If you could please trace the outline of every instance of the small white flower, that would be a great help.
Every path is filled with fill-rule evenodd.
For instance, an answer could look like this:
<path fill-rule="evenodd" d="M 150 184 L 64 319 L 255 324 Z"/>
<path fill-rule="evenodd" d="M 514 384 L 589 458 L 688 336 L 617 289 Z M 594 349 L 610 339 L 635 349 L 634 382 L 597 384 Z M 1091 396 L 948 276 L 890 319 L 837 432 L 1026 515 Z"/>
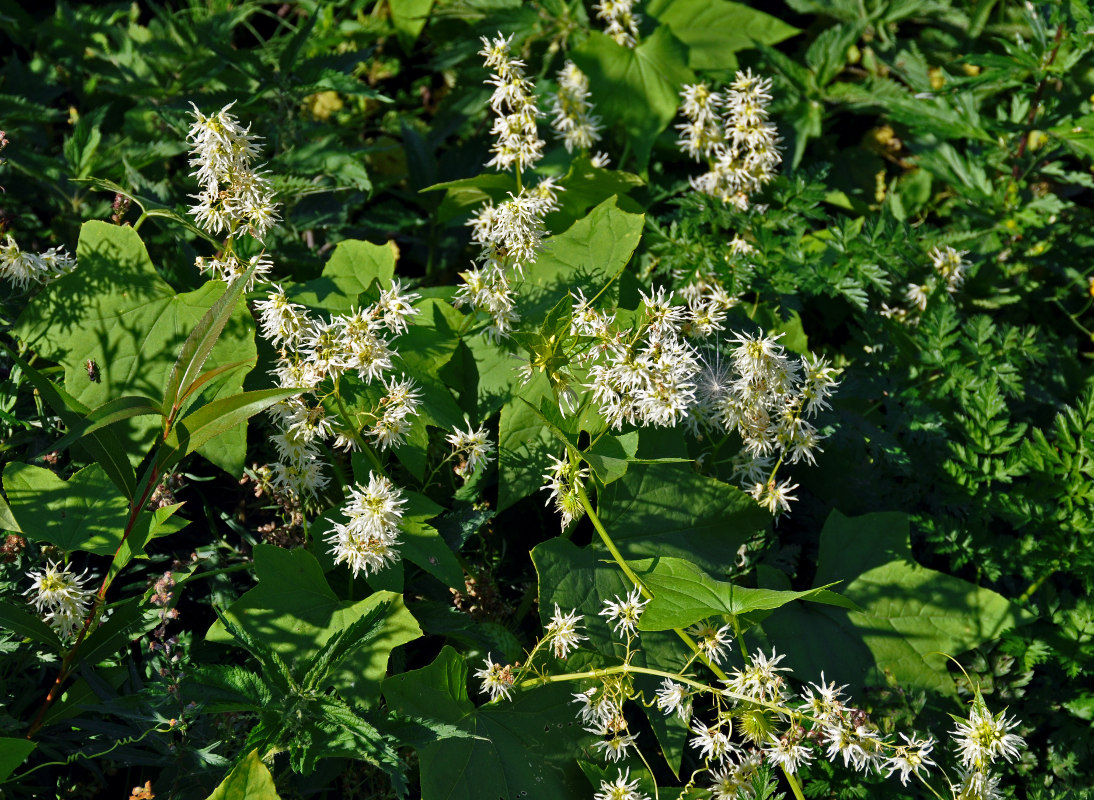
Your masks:
<path fill-rule="evenodd" d="M 488 654 L 484 666 L 475 672 L 475 677 L 482 679 L 481 693 L 490 694 L 490 701 L 495 701 L 501 697 L 511 699 L 510 691 L 515 679 L 509 666 L 494 663 Z"/>
<path fill-rule="evenodd" d="M 576 627 L 583 619 L 583 615 L 577 615 L 574 609 L 564 615 L 556 603 L 554 614 L 546 629 L 547 634 L 550 638 L 555 656 L 560 659 L 566 658 L 570 651 L 576 649 L 580 642 L 589 638 L 578 633 Z"/>
<path fill-rule="evenodd" d="M 771 734 L 769 744 L 763 748 L 763 751 L 770 760 L 778 764 L 788 773 L 795 773 L 801 765 L 807 764 L 812 760 L 813 752 L 807 747 L 801 744 L 801 740 L 788 734 L 780 738 Z"/>
<path fill-rule="evenodd" d="M 656 693 L 656 703 L 659 709 L 667 715 L 676 713 L 685 723 L 690 716 L 691 710 L 690 696 L 686 686 L 674 682 L 670 679 L 664 678 L 661 687 Z"/>
<path fill-rule="evenodd" d="M 955 800 L 1001 800 L 1003 796 L 999 791 L 999 778 L 984 771 L 966 769 L 961 776 L 961 782 L 951 786 L 951 791 Z"/>
<path fill-rule="evenodd" d="M 1018 719 L 1005 717 L 1005 710 L 993 716 L 979 697 L 972 707 L 967 720 L 958 722 L 953 732 L 954 744 L 965 767 L 972 770 L 986 771 L 987 767 L 999 756 L 1010 762 L 1020 757 L 1019 748 L 1025 747 L 1024 738 L 1008 732 L 1019 725 Z"/>
<path fill-rule="evenodd" d="M 43 253 L 37 254 L 21 250 L 12 236 L 8 235 L 0 247 L 0 278 L 9 280 L 21 289 L 25 289 L 32 283 L 45 283 L 73 271 L 77 265 L 77 261 L 62 248 L 51 248 Z"/>
<path fill-rule="evenodd" d="M 888 769 L 886 778 L 899 770 L 901 783 L 906 786 L 910 775 L 913 774 L 921 779 L 927 767 L 935 766 L 935 762 L 929 757 L 936 740 L 932 737 L 921 739 L 901 733 L 905 743 L 901 745 L 897 745 L 893 753 L 885 762 L 883 766 Z"/>
<path fill-rule="evenodd" d="M 617 595 L 614 600 L 608 600 L 604 601 L 605 608 L 599 613 L 611 622 L 616 633 L 637 634 L 637 626 L 643 610 L 650 600 L 640 600 L 640 589 L 636 587 L 627 596 L 625 600 L 621 600 Z"/>
<path fill-rule="evenodd" d="M 410 292 L 405 292 L 398 280 L 393 280 L 392 285 L 387 289 L 382 289 L 376 308 L 382 315 L 383 324 L 394 333 L 399 334 L 407 330 L 407 319 L 419 313 L 418 309 L 413 308 L 412 303 L 421 297 L 418 293 Z"/>
<path fill-rule="evenodd" d="M 638 791 L 638 780 L 629 781 L 629 768 L 625 771 L 618 773 L 616 780 L 610 783 L 606 781 L 601 781 L 600 788 L 594 796 L 594 800 L 648 800 L 647 796 Z"/>
<path fill-rule="evenodd" d="M 488 436 L 485 425 L 481 426 L 476 430 L 472 428 L 469 421 L 467 432 L 457 429 L 446 437 L 446 441 L 453 446 L 455 454 L 465 456 L 466 460 L 455 468 L 456 473 L 465 477 L 475 472 L 479 465 L 488 463 L 492 460 L 491 451 L 493 445 Z"/>
<path fill-rule="evenodd" d="M 733 638 L 730 634 L 732 629 L 730 625 L 724 625 L 718 628 L 706 620 L 689 628 L 688 632 L 697 639 L 696 643 L 701 653 L 714 663 L 720 663 L 727 653 L 728 647 Z"/>
<path fill-rule="evenodd" d="M 603 750 L 605 759 L 613 762 L 617 762 L 625 756 L 628 748 L 635 745 L 637 735 L 627 734 L 620 732 L 614 732 L 605 739 L 595 743 L 593 747 Z"/>
<path fill-rule="evenodd" d="M 605 688 L 595 686 L 582 692 L 574 693 L 572 702 L 579 704 L 578 717 L 585 726 L 592 726 L 597 730 L 603 729 L 610 720 L 618 718 L 621 714 L 621 710 L 617 702 Z"/>
<path fill-rule="evenodd" d="M 94 593 L 84 585 L 87 581 L 86 571 L 77 575 L 67 567 L 51 561 L 43 571 L 30 571 L 27 576 L 34 582 L 23 594 L 34 595 L 29 600 L 39 614 L 44 614 L 44 620 L 54 628 L 63 639 L 71 636 L 86 618 Z"/>
<path fill-rule="evenodd" d="M 707 761 L 723 762 L 728 756 L 738 751 L 738 747 L 730 741 L 729 735 L 718 726 L 714 728 L 709 728 L 703 723 L 697 720 L 692 723 L 695 736 L 690 740 L 690 745 L 699 750 L 703 759 Z"/>
<path fill-rule="evenodd" d="M 735 669 L 725 682 L 730 692 L 764 702 L 777 702 L 782 699 L 784 680 L 779 673 L 790 669 L 777 666 L 786 655 L 777 655 L 773 647 L 771 658 L 767 657 L 760 649 L 751 656 L 750 662 L 741 669 Z"/>
<path fill-rule="evenodd" d="M 840 718 L 845 707 L 842 701 L 842 691 L 847 685 L 837 686 L 833 683 L 826 683 L 822 671 L 820 684 L 811 683 L 800 696 L 806 702 L 800 706 L 800 710 L 808 714 L 822 724 L 836 723 Z"/>

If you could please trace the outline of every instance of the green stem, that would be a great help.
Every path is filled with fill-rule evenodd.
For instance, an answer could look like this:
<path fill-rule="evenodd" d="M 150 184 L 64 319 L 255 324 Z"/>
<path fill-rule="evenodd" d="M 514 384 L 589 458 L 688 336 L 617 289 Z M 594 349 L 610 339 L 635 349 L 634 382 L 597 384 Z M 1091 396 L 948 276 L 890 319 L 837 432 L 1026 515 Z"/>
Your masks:
<path fill-rule="evenodd" d="M 582 485 L 576 484 L 578 496 L 595 529 L 617 564 L 627 576 L 647 599 L 652 599 L 653 595 L 626 562 L 597 515 Z M 672 629 L 720 680 L 728 680 L 727 674 L 701 651 L 690 635 L 680 628 Z M 782 771 L 797 800 L 805 800 L 802 790 L 795 776 L 783 767 Z M 670 673 L 635 667 L 625 664 L 618 671 L 627 670 L 671 678 L 677 677 Z M 759 702 L 752 698 L 731 693 L 727 690 L 722 692 L 723 695 L 755 704 L 771 707 L 778 711 L 786 711 L 771 704 Z M 684 678 L 676 678 L 693 686 L 706 686 Z"/>
<path fill-rule="evenodd" d="M 360 450 L 367 456 L 374 467 L 382 476 L 386 476 L 383 465 L 374 450 L 364 441 L 356 427 L 351 421 L 349 413 L 341 397 L 336 384 L 333 394 L 341 417 L 345 427 Z"/>
<path fill-rule="evenodd" d="M 1033 582 L 1029 586 L 1018 599 L 1018 603 L 1023 603 L 1028 602 L 1050 576 L 1054 574 L 1055 570 L 1050 570 L 1039 577 Z"/>

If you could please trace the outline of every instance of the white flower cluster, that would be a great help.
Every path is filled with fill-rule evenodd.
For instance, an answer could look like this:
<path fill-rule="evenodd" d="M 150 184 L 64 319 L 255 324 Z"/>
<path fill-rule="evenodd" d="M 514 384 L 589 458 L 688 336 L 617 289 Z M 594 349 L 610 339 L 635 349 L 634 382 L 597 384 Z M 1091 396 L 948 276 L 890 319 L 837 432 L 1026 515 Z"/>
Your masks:
<path fill-rule="evenodd" d="M 682 133 L 677 145 L 695 160 L 706 159 L 711 171 L 690 180 L 694 189 L 744 210 L 749 207 L 749 197 L 772 179 L 781 160 L 776 127 L 768 121 L 767 105 L 771 100 L 771 80 L 754 76 L 750 71 L 737 72 L 735 80 L 724 94 L 712 91 L 707 84 L 688 85 L 682 89 L 682 112 L 688 121 L 676 126 Z"/>
<path fill-rule="evenodd" d="M 629 768 L 622 772 L 618 772 L 616 780 L 610 782 L 602 780 L 598 792 L 594 794 L 594 800 L 649 800 L 648 796 L 638 790 L 639 780 L 630 780 Z"/>
<path fill-rule="evenodd" d="M 601 137 L 600 118 L 592 114 L 593 106 L 589 99 L 590 95 L 588 78 L 571 60 L 567 60 L 557 75 L 558 90 L 552 101 L 554 117 L 552 125 L 557 137 L 561 139 L 568 153 L 574 150 L 589 150 Z"/>
<path fill-rule="evenodd" d="M 22 251 L 12 236 L 8 235 L 0 248 L 0 277 L 10 281 L 23 290 L 33 283 L 45 284 L 74 270 L 78 261 L 62 247 L 54 247 L 42 253 L 38 254 Z"/>
<path fill-rule="evenodd" d="M 54 562 L 48 562 L 46 570 L 29 572 L 27 576 L 33 580 L 33 584 L 24 594 L 33 596 L 29 601 L 63 639 L 70 636 L 83 624 L 95 593 L 85 587 L 86 571 L 78 575 L 69 569 Z"/>
<path fill-rule="evenodd" d="M 810 421 L 820 410 L 829 408 L 828 400 L 837 385 L 836 372 L 824 358 L 808 355 L 798 358 L 791 358 L 778 341 L 782 334 L 772 337 L 737 333 L 730 338 L 737 343 L 728 364 L 722 362 L 719 354 L 708 360 L 698 381 L 700 391 L 693 411 L 697 427 L 737 432 L 741 437 L 744 448 L 735 466 L 735 473 L 744 483 L 754 498 L 773 513 L 788 510 L 794 487 L 788 479 L 778 484 L 773 471 L 782 463 L 815 462 L 815 454 L 823 437 Z"/>
<path fill-rule="evenodd" d="M 245 287 L 245 291 L 251 291 L 257 282 L 267 282 L 273 267 L 273 263 L 269 256 L 263 253 L 247 258 L 241 258 L 233 253 L 225 253 L 217 257 L 209 258 L 199 256 L 195 260 L 195 265 L 202 274 L 210 273 L 214 280 L 219 280 L 229 283 L 242 276 L 253 266 L 254 270 Z"/>
<path fill-rule="evenodd" d="M 420 295 L 405 291 L 397 279 L 387 289 L 381 289 L 379 301 L 366 308 L 324 320 L 310 317 L 305 306 L 291 302 L 279 286 L 256 304 L 260 334 L 278 348 L 278 360 L 273 373 L 281 387 L 316 391 L 327 377 L 336 380 L 345 373 L 353 373 L 366 383 L 380 382 L 386 392 L 369 414 L 372 421 L 365 432 L 381 450 L 402 444 L 420 404 L 420 394 L 412 379 L 390 375 L 396 353 L 385 333 L 396 336 L 406 331 L 409 317 L 419 312 L 411 306 Z M 313 496 L 329 482 L 321 473 L 319 442 L 333 436 L 335 447 L 346 449 L 354 447 L 359 432 L 341 429 L 327 414 L 321 403 L 310 405 L 301 397 L 292 398 L 272 408 L 280 430 L 272 439 L 280 457 L 273 474 L 274 485 L 301 496 Z"/>
<path fill-rule="evenodd" d="M 501 204 L 486 203 L 468 223 L 472 229 L 472 239 L 481 249 L 473 269 L 459 274 L 464 280 L 453 301 L 456 306 L 468 305 L 474 310 L 488 314 L 492 321 L 487 333 L 495 338 L 507 337 L 519 320 L 515 302 L 515 282 L 523 277 L 524 267 L 535 262 L 545 236 L 544 217 L 558 208 L 557 195 L 561 188 L 551 179 L 545 179 L 533 188 L 524 187 Z M 509 57 L 509 39 L 499 36 L 492 42 L 483 39 L 486 67 L 495 67 L 496 73 L 490 82 L 496 87 L 490 104 L 499 115 L 493 129 L 499 138 L 492 151 L 496 155 L 487 165 L 504 170 L 516 165 L 518 176 L 540 159 L 544 143 L 536 133 L 535 120 L 539 113 L 531 93 L 531 84 L 523 75 L 523 62 Z"/>
<path fill-rule="evenodd" d="M 696 387 L 694 380 L 700 369 L 698 353 L 684 338 L 685 327 L 694 322 L 694 315 L 688 307 L 672 304 L 673 293 L 659 289 L 642 296 L 639 318 L 632 330 L 619 330 L 614 327 L 614 316 L 598 311 L 580 294 L 575 299 L 571 327 L 571 334 L 596 340 L 585 359 L 589 364 L 589 385 L 605 419 L 613 428 L 619 429 L 624 422 L 634 425 L 674 426 L 688 417 L 688 408 L 694 403 Z"/>
<path fill-rule="evenodd" d="M 252 135 L 229 111 L 234 102 L 210 116 L 205 116 L 193 105 L 195 121 L 188 132 L 187 140 L 191 147 L 190 165 L 196 168 L 193 174 L 201 188 L 200 194 L 193 196 L 197 203 L 189 209 L 199 225 L 210 233 L 233 235 L 246 232 L 261 241 L 278 218 L 274 194 L 268 180 L 253 168 L 252 161 L 258 155 L 257 136 Z"/>
<path fill-rule="evenodd" d="M 632 48 L 636 46 L 639 25 L 642 17 L 633 11 L 637 0 L 602 0 L 594 6 L 597 18 L 607 23 L 603 32 L 621 46 Z"/>
<path fill-rule="evenodd" d="M 542 115 L 535 102 L 532 83 L 525 77 L 524 62 L 511 56 L 510 47 L 512 36 L 504 37 L 500 34 L 492 41 L 482 36 L 483 49 L 478 53 L 485 58 L 485 67 L 495 69 L 487 84 L 494 86 L 490 104 L 497 117 L 490 132 L 498 138 L 491 149 L 493 157 L 486 165 L 505 171 L 515 166 L 518 172 L 531 168 L 542 156 L 545 143 L 538 135 L 536 119 Z"/>
<path fill-rule="evenodd" d="M 926 310 L 929 299 L 939 287 L 944 287 L 947 293 L 954 294 L 964 284 L 970 265 L 964 258 L 969 251 L 960 251 L 948 246 L 933 247 L 928 254 L 933 271 L 922 284 L 908 283 L 904 293 L 905 306 L 891 306 L 882 302 L 880 310 L 881 315 L 902 322 L 918 323 L 918 315 Z"/>
<path fill-rule="evenodd" d="M 349 519 L 348 524 L 336 523 L 325 541 L 332 546 L 330 552 L 335 555 L 335 564 L 347 562 L 355 577 L 363 570 L 365 578 L 400 560 L 400 555 L 397 549 L 399 528 L 405 502 L 401 492 L 387 477 L 370 472 L 368 487 L 358 485 L 350 489 L 350 498 L 340 511 Z"/>

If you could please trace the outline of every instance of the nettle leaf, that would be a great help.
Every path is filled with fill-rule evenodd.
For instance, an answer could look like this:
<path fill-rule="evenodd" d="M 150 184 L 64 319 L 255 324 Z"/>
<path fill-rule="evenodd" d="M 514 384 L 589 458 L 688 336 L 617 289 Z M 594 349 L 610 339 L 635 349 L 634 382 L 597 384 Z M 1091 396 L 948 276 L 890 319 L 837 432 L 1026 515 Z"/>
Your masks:
<path fill-rule="evenodd" d="M 654 142 L 675 117 L 679 102 L 679 91 L 683 85 L 694 81 L 694 75 L 687 66 L 688 50 L 666 26 L 659 26 L 652 35 L 633 48 L 623 47 L 599 31 L 591 31 L 585 42 L 571 52 L 572 59 L 589 78 L 592 93 L 597 99 L 597 111 L 609 125 L 621 125 L 625 134 L 627 144 L 633 148 L 639 171 L 645 172 Z"/>
<path fill-rule="evenodd" d="M 641 464 L 631 463 L 624 477 L 604 488 L 599 498 L 601 519 L 625 558 L 631 560 L 656 556 L 674 556 L 690 560 L 701 568 L 716 572 L 725 564 L 732 563 L 740 546 L 758 530 L 769 524 L 770 516 L 749 496 L 735 487 L 696 473 L 688 464 L 670 463 Z"/>
<path fill-rule="evenodd" d="M 829 677 L 858 689 L 869 683 L 883 683 L 887 672 L 904 687 L 953 694 L 956 686 L 946 671 L 946 655 L 956 656 L 998 637 L 1011 628 L 1030 620 L 1030 616 L 997 593 L 960 579 L 921 566 L 911 557 L 908 517 L 898 513 L 875 513 L 849 519 L 834 510 L 822 530 L 816 583 L 826 584 L 841 579 L 842 596 L 858 605 L 862 611 L 845 611 L 833 608 L 792 603 L 778 610 L 762 624 L 765 632 L 788 655 L 788 661 L 800 675 L 818 674 L 823 669 Z"/>
<path fill-rule="evenodd" d="M 403 604 L 401 596 L 388 592 L 376 592 L 361 601 L 340 601 L 331 589 L 315 556 L 305 550 L 286 550 L 265 544 L 254 547 L 254 566 L 258 584 L 229 607 L 225 614 L 243 629 L 266 644 L 293 667 L 310 663 L 333 634 L 344 629 L 381 603 L 390 603 L 382 631 L 372 642 L 347 656 L 330 674 L 330 683 L 346 701 L 368 707 L 378 699 L 380 681 L 386 673 L 389 656 L 392 648 L 421 637 L 421 630 Z M 219 621 L 212 625 L 206 637 L 211 642 L 231 643 L 232 638 Z"/>
<path fill-rule="evenodd" d="M 126 395 L 161 397 L 179 351 L 191 331 L 228 288 L 224 283 L 212 280 L 194 292 L 177 294 L 157 273 L 138 234 L 131 228 L 91 220 L 82 226 L 77 251 L 80 268 L 47 286 L 26 308 L 14 325 L 13 333 L 41 355 L 64 365 L 66 392 L 90 409 Z M 206 362 L 206 368 L 256 360 L 253 319 L 240 299 Z M 213 463 L 233 474 L 241 474 L 246 446 L 246 425 L 242 423 L 198 450 Z M 146 455 L 160 421 L 140 415 L 113 426 L 134 464 Z M 204 391 L 206 401 L 240 392 L 245 370 L 236 370 L 213 390 Z M 94 362 L 99 380 L 89 380 L 87 362 Z"/>
<path fill-rule="evenodd" d="M 257 750 L 253 750 L 237 764 L 207 800 L 280 800 L 273 778 L 268 768 L 262 763 Z"/>
<path fill-rule="evenodd" d="M 394 276 L 396 257 L 396 251 L 392 245 L 379 245 L 357 240 L 344 240 L 336 246 L 319 277 L 291 288 L 285 291 L 292 301 L 332 314 L 346 313 L 358 305 L 358 295 L 368 290 L 374 280 L 386 288 Z"/>
<path fill-rule="evenodd" d="M 698 70 L 736 70 L 738 65 L 735 53 L 740 50 L 752 48 L 757 42 L 772 45 L 798 34 L 800 30 L 774 17 L 742 4 L 720 0 L 654 0 L 645 6 L 644 12 L 667 26 L 676 38 L 688 47 L 688 67 Z"/>
<path fill-rule="evenodd" d="M 799 592 L 741 587 L 728 582 L 717 581 L 690 562 L 676 558 L 664 557 L 635 562 L 631 565 L 653 595 L 640 620 L 639 629 L 652 631 L 686 627 L 707 617 L 723 615 L 737 616 L 751 612 L 773 610 L 795 600 L 805 600 L 859 610 L 854 603 L 824 587 Z"/>
<path fill-rule="evenodd" d="M 384 681 L 383 692 L 388 705 L 399 714 L 455 725 L 470 736 L 466 738 L 450 738 L 419 745 L 422 800 L 477 800 L 484 797 L 501 800 L 519 800 L 526 797 L 587 798 L 588 786 L 575 762 L 581 744 L 589 739 L 569 708 L 569 686 L 550 685 L 516 695 L 513 700 L 476 708 L 467 695 L 468 667 L 462 655 L 446 645 L 431 666 L 392 676 Z"/>

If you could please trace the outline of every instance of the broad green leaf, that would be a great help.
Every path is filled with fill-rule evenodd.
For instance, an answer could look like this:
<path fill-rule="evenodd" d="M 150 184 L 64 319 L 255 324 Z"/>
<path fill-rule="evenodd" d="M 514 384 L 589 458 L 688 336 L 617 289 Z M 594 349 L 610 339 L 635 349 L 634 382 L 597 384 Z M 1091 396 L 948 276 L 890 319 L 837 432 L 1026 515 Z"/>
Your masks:
<path fill-rule="evenodd" d="M 639 629 L 652 631 L 686 627 L 710 616 L 731 615 L 736 616 L 755 611 L 776 609 L 794 600 L 807 600 L 854 609 L 858 607 L 839 595 L 822 587 L 800 592 L 741 587 L 729 582 L 716 580 L 689 562 L 678 558 L 663 557 L 631 563 L 633 568 L 653 595 L 640 620 Z"/>
<path fill-rule="evenodd" d="M 735 52 L 753 47 L 756 42 L 773 45 L 799 33 L 799 29 L 785 23 L 774 17 L 740 3 L 728 2 L 724 0 L 654 0 L 645 7 L 644 12 L 663 23 L 688 49 L 688 67 L 697 70 L 736 70 L 738 65 Z"/>
<path fill-rule="evenodd" d="M 495 173 L 484 173 L 474 177 L 436 184 L 421 190 L 422 192 L 445 191 L 445 196 L 436 212 L 438 222 L 446 223 L 458 217 L 464 216 L 480 208 L 484 203 L 504 200 L 508 194 L 517 192 L 515 182 L 511 175 Z"/>
<path fill-rule="evenodd" d="M 400 524 L 401 536 L 400 549 L 404 558 L 432 574 L 451 588 L 464 590 L 464 573 L 457 558 L 433 525 L 427 524 L 446 510 L 420 493 L 408 491 L 403 494 L 407 501 Z"/>
<path fill-rule="evenodd" d="M 694 76 L 687 65 L 687 48 L 673 35 L 668 26 L 659 26 L 652 35 L 633 48 L 623 47 L 599 31 L 592 31 L 584 42 L 571 53 L 572 59 L 589 78 L 592 94 L 597 98 L 596 109 L 609 126 L 621 125 L 628 145 L 633 148 L 639 171 L 645 173 L 654 141 L 676 116 L 681 86 L 694 81 Z"/>
<path fill-rule="evenodd" d="M 4 497 L 0 495 L 0 531 L 7 531 L 20 532 L 20 528 L 11 511 L 10 507 Z"/>
<path fill-rule="evenodd" d="M 628 172 L 594 167 L 588 154 L 574 158 L 566 175 L 560 182 L 564 189 L 559 196 L 559 208 L 547 215 L 544 222 L 547 231 L 563 232 L 575 222 L 585 216 L 589 210 L 615 195 L 620 209 L 632 213 L 642 213 L 643 207 L 637 202 L 626 195 L 631 191 L 645 184 L 641 177 Z"/>
<path fill-rule="evenodd" d="M 292 664 L 307 664 L 332 635 L 367 613 L 378 602 L 392 602 L 381 635 L 347 659 L 332 675 L 332 683 L 344 699 L 362 706 L 372 705 L 378 695 L 379 683 L 386 671 L 390 651 L 395 647 L 418 638 L 422 633 L 398 595 L 379 591 L 361 601 L 340 601 L 331 589 L 316 558 L 305 550 L 286 550 L 268 545 L 257 545 L 254 550 L 254 566 L 258 584 L 229 607 L 226 614 L 245 630 L 261 640 Z M 219 621 L 209 629 L 207 640 L 229 644 L 233 640 Z"/>
<path fill-rule="evenodd" d="M 21 636 L 29 638 L 47 646 L 52 649 L 59 652 L 63 649 L 61 641 L 51 627 L 25 609 L 5 601 L 0 601 L 0 626 Z"/>
<path fill-rule="evenodd" d="M 613 196 L 602 203 L 564 232 L 547 238 L 535 264 L 527 269 L 527 277 L 518 294 L 518 310 L 523 320 L 537 322 L 569 294 L 580 289 L 587 298 L 592 298 L 626 265 L 638 244 L 644 224 L 644 216 L 619 210 Z"/>
<path fill-rule="evenodd" d="M 130 228 L 93 221 L 83 225 L 78 246 L 79 269 L 47 286 L 27 307 L 14 326 L 13 332 L 41 355 L 61 363 L 65 369 L 65 390 L 90 409 L 127 394 L 159 398 L 185 339 L 228 287 L 218 281 L 211 281 L 192 293 L 177 294 L 158 276 L 137 233 Z M 207 364 L 211 369 L 221 364 L 256 360 L 253 319 L 240 299 Z M 242 424 L 200 451 L 215 464 L 235 474 L 242 471 L 246 440 L 246 428 Z M 145 417 L 137 417 L 114 426 L 132 464 L 146 456 L 159 422 Z M 205 399 L 239 393 L 245 375 L 237 371 Z M 86 362 L 96 363 L 99 381 L 89 380 Z"/>
<path fill-rule="evenodd" d="M 337 245 L 319 277 L 296 286 L 287 292 L 293 301 L 333 314 L 346 313 L 358 305 L 358 296 L 367 290 L 375 279 L 385 289 L 394 276 L 396 252 L 392 245 L 379 245 L 357 240 L 344 240 Z"/>
<path fill-rule="evenodd" d="M 770 516 L 747 495 L 735 487 L 696 473 L 690 465 L 674 463 L 631 464 L 623 478 L 606 487 L 600 497 L 600 516 L 609 533 L 626 559 L 632 560 L 644 557 L 674 556 L 690 560 L 701 568 L 715 572 L 734 560 L 739 547 L 757 531 L 769 523 Z"/>
<path fill-rule="evenodd" d="M 400 44 L 404 51 L 409 52 L 413 44 L 423 29 L 433 4 L 433 0 L 390 0 L 389 5 L 393 24 Z"/>
<path fill-rule="evenodd" d="M 270 770 L 262 763 L 257 750 L 253 750 L 237 764 L 207 800 L 280 800 Z"/>
<path fill-rule="evenodd" d="M 78 652 L 78 661 L 92 666 L 105 659 L 110 658 L 133 641 L 160 624 L 159 610 L 151 607 L 145 608 L 142 604 L 142 598 L 138 596 L 126 600 L 122 604 L 111 609 L 110 616 L 88 635 Z"/>
<path fill-rule="evenodd" d="M 602 483 L 606 485 L 626 475 L 628 461 L 634 458 L 638 447 L 639 439 L 639 431 L 632 431 L 624 434 L 616 435 L 605 434 L 595 444 L 582 454 Z"/>
<path fill-rule="evenodd" d="M 6 780 L 14 770 L 24 763 L 31 753 L 37 747 L 37 743 L 23 738 L 2 737 L 0 741 L 0 781 Z"/>
<path fill-rule="evenodd" d="M 953 657 L 994 639 L 1030 618 L 1001 595 L 954 577 L 920 566 L 910 554 L 908 518 L 899 513 L 876 513 L 850 519 L 833 510 L 822 531 L 816 581 L 820 584 L 842 579 L 841 594 L 863 609 L 859 612 L 793 603 L 779 610 L 763 623 L 764 632 L 787 654 L 789 663 L 802 675 L 817 674 L 824 668 L 829 678 L 860 688 L 868 683 L 883 684 L 886 672 L 907 689 L 925 689 L 952 695 L 956 688 L 946 669 L 945 653 Z"/>
<path fill-rule="evenodd" d="M 574 762 L 581 744 L 589 741 L 569 708 L 570 686 L 550 685 L 516 695 L 511 701 L 475 708 L 467 694 L 468 666 L 461 655 L 446 645 L 431 666 L 386 678 L 383 689 L 388 705 L 398 713 L 455 725 L 471 736 L 467 738 L 447 738 L 419 746 L 422 800 L 482 800 L 519 800 L 530 797 L 548 797 L 563 800 L 587 797 L 589 787 Z"/>
<path fill-rule="evenodd" d="M 543 484 L 543 476 L 551 466 L 551 456 L 561 456 L 563 447 L 543 423 L 542 418 L 531 404 L 551 395 L 547 379 L 544 375 L 538 374 L 524 388 L 519 396 L 515 397 L 502 407 L 499 425 L 498 451 L 499 488 L 498 495 L 498 511 L 503 510 L 525 497 L 534 495 Z"/>
<path fill-rule="evenodd" d="M 117 492 L 99 464 L 93 464 L 79 471 L 66 482 L 47 469 L 11 462 L 4 469 L 4 488 L 21 529 L 32 540 L 49 542 L 67 552 L 82 551 L 103 555 L 113 556 L 121 542 L 128 516 L 129 502 Z"/>

